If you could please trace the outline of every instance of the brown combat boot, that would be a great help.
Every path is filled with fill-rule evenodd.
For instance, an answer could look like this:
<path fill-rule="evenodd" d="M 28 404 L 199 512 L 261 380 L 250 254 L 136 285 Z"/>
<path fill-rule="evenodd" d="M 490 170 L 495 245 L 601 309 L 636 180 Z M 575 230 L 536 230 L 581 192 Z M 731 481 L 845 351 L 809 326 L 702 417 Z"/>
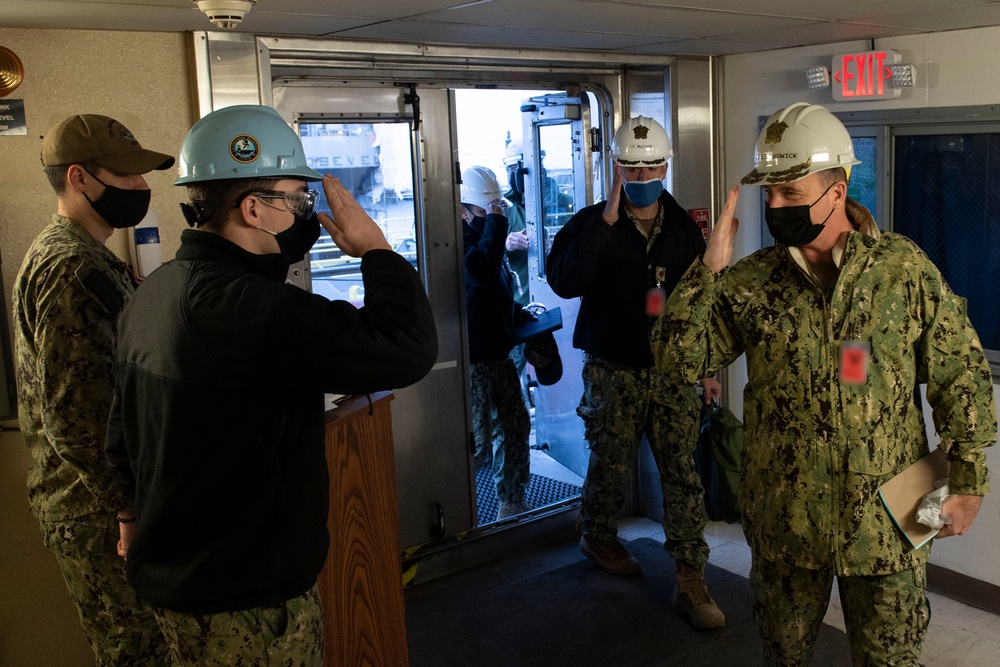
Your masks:
<path fill-rule="evenodd" d="M 641 574 L 641 565 L 617 539 L 610 543 L 590 542 L 587 537 L 582 536 L 579 545 L 580 551 L 603 570 L 608 573 L 619 576 L 635 576 Z"/>
<path fill-rule="evenodd" d="M 709 594 L 704 581 L 703 571 L 683 561 L 676 561 L 676 577 L 677 583 L 672 602 L 674 610 L 687 616 L 693 626 L 698 629 L 711 629 L 725 627 L 725 617 Z"/>

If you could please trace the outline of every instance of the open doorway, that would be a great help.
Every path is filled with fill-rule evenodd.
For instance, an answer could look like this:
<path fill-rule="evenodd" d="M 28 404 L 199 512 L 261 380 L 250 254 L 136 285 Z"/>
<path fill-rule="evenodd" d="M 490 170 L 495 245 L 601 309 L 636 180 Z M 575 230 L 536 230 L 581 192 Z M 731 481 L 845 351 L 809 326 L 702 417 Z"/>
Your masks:
<path fill-rule="evenodd" d="M 533 98 L 563 94 L 552 90 L 456 89 L 455 95 L 458 159 L 462 171 L 474 166 L 486 167 L 495 175 L 508 206 L 509 235 L 520 234 L 528 238 L 528 248 L 516 248 L 506 243 L 505 258 L 512 281 L 516 307 L 531 307 L 536 304 L 551 308 L 559 305 L 532 288 L 543 271 L 538 260 L 539 239 L 526 224 L 537 217 L 525 208 L 537 200 L 541 203 L 544 217 L 566 219 L 586 202 L 576 201 L 571 136 L 568 127 L 550 128 L 552 134 L 564 129 L 552 143 L 559 145 L 536 157 L 532 154 L 533 138 L 525 139 L 524 109 Z M 530 414 L 529 457 L 529 479 L 524 502 L 529 512 L 579 497 L 583 482 L 582 471 L 573 469 L 555 457 L 541 424 L 547 413 L 540 404 L 545 393 L 539 384 L 536 370 L 525 358 L 523 344 L 514 347 L 510 355 L 517 372 L 523 402 Z M 476 457 L 476 490 L 477 527 L 505 519 L 497 492 L 503 493 L 506 476 L 513 474 L 487 457 Z M 501 452 L 508 446 L 502 428 L 491 434 L 474 433 L 478 452 L 488 447 Z M 575 321 L 563 319 L 563 327 L 571 332 Z M 544 231 L 552 226 L 539 226 Z"/>

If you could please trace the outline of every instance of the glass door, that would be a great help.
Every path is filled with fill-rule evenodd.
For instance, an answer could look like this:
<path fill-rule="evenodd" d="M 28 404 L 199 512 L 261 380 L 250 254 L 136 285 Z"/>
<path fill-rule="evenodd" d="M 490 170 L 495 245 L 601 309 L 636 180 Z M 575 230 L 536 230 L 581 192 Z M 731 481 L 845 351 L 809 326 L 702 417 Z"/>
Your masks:
<path fill-rule="evenodd" d="M 409 122 L 337 122 L 300 120 L 298 127 L 309 166 L 322 174 L 331 174 L 339 179 L 363 208 L 379 225 L 393 249 L 417 268 L 417 212 L 414 195 L 412 126 Z M 364 290 L 360 270 L 361 260 L 343 254 L 326 231 L 322 230 L 320 239 L 310 252 L 308 268 L 312 291 L 332 299 L 347 300 L 357 307 L 363 306 Z M 315 210 L 328 213 L 330 209 L 321 189 Z"/>
<path fill-rule="evenodd" d="M 525 145 L 526 183 L 526 222 L 533 249 L 529 257 L 529 276 L 532 299 L 550 308 L 560 307 L 564 326 L 555 335 L 563 368 L 561 380 L 549 386 L 539 385 L 535 388 L 536 442 L 552 459 L 582 478 L 586 475 L 589 453 L 586 447 L 583 423 L 576 411 L 582 392 L 582 352 L 573 347 L 572 338 L 579 305 L 579 300 L 564 300 L 554 294 L 545 277 L 545 262 L 555 235 L 575 212 L 593 203 L 594 178 L 591 170 L 592 160 L 590 105 L 588 96 L 548 95 L 526 99 L 522 105 Z"/>
<path fill-rule="evenodd" d="M 437 326 L 439 357 L 429 375 L 413 386 L 395 390 L 392 407 L 401 545 L 429 544 L 473 527 L 473 492 L 470 472 L 463 302 L 459 269 L 461 239 L 454 211 L 453 136 L 448 90 L 440 88 L 420 89 L 418 109 L 406 101 L 407 89 L 391 85 L 362 87 L 293 85 L 274 87 L 275 108 L 287 118 L 301 137 L 309 166 L 339 178 L 382 229 L 394 250 L 413 264 L 427 290 Z M 293 279 L 307 289 L 363 307 L 365 295 L 360 273 L 361 259 L 345 256 L 325 232 Z M 329 210 L 325 200 L 318 201 L 318 210 Z"/>

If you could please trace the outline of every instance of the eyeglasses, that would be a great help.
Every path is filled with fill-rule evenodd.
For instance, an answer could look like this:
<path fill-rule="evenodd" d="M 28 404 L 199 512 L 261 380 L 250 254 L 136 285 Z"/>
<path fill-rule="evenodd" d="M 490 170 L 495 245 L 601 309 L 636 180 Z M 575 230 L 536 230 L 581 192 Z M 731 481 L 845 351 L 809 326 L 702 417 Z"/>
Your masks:
<path fill-rule="evenodd" d="M 283 199 L 289 211 L 296 215 L 304 218 L 308 218 L 312 215 L 319 192 L 314 190 L 308 191 L 287 192 L 275 191 L 260 191 L 248 193 L 249 194 L 263 200 L 272 199 Z"/>

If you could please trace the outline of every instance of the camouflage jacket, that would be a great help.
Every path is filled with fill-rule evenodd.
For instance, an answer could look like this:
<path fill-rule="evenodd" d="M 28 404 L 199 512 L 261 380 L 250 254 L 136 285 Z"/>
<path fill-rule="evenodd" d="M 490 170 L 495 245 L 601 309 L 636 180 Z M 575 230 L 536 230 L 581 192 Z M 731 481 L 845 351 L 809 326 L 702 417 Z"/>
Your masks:
<path fill-rule="evenodd" d="M 113 485 L 103 450 L 112 393 L 115 328 L 122 306 L 135 290 L 126 265 L 74 220 L 57 215 L 29 247 L 16 280 L 13 295 L 15 357 L 20 428 L 34 460 L 28 471 L 28 491 L 31 508 L 38 520 L 60 521 L 100 511 L 116 511 L 127 506 Z"/>
<path fill-rule="evenodd" d="M 742 459 L 741 507 L 747 536 L 755 555 L 807 568 L 832 567 L 838 576 L 886 574 L 915 566 L 927 558 L 929 548 L 910 549 L 879 500 L 878 487 L 929 451 L 918 385 L 925 385 L 941 447 L 951 461 L 951 493 L 986 495 L 989 490 L 984 448 L 995 441 L 997 428 L 991 374 L 979 341 L 966 315 L 964 300 L 952 293 L 937 269 L 912 241 L 898 234 L 879 232 L 867 210 L 850 201 L 848 210 L 857 231 L 844 233 L 834 254 L 841 274 L 827 295 L 790 249 L 782 245 L 762 249 L 715 275 L 696 260 L 677 287 L 652 334 L 657 366 L 665 373 L 692 382 L 726 366 L 745 353 L 749 380 L 744 391 L 745 448 Z M 839 381 L 841 344 L 849 340 L 870 346 L 866 382 L 850 385 Z"/>

